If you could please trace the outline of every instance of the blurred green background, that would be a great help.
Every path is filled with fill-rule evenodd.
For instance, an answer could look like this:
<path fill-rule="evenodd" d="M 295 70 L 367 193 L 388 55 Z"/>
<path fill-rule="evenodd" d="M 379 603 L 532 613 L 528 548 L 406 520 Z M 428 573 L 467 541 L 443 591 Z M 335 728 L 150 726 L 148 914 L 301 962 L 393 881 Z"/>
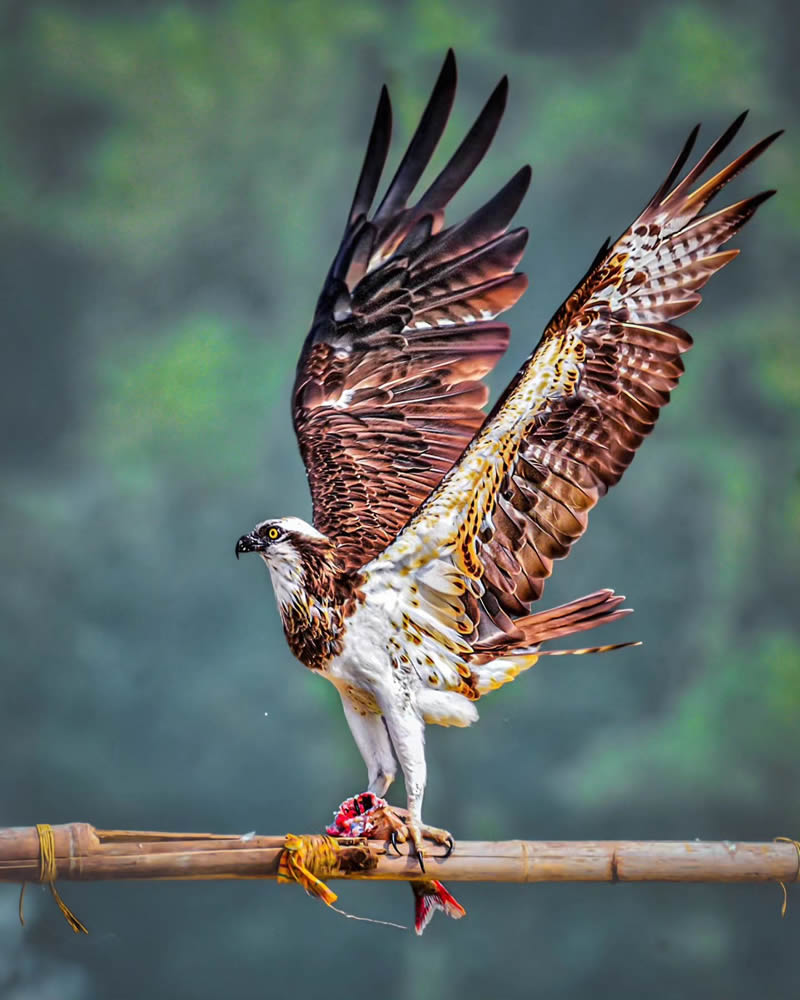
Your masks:
<path fill-rule="evenodd" d="M 286 649 L 264 567 L 232 558 L 235 539 L 260 518 L 311 510 L 287 406 L 296 357 L 347 211 L 381 82 L 389 83 L 396 111 L 394 152 L 410 136 L 448 45 L 457 49 L 461 82 L 452 124 L 435 163 L 443 164 L 502 73 L 511 75 L 510 107 L 490 155 L 454 206 L 458 214 L 478 205 L 527 160 L 535 181 L 518 217 L 533 233 L 525 264 L 533 287 L 512 314 L 513 344 L 493 383 L 497 391 L 512 374 L 606 235 L 620 232 L 649 198 L 696 119 L 706 145 L 744 106 L 753 109 L 736 151 L 780 126 L 789 133 L 722 197 L 731 200 L 770 186 L 780 191 L 735 242 L 745 253 L 708 286 L 705 304 L 685 323 L 697 340 L 680 390 L 625 480 L 594 513 L 589 534 L 545 590 L 551 605 L 605 585 L 626 593 L 637 614 L 604 632 L 601 642 L 636 637 L 646 645 L 599 658 L 549 661 L 482 704 L 482 724 L 469 731 L 429 730 L 427 818 L 464 838 L 766 838 L 800 835 L 800 641 L 797 625 L 800 513 L 796 267 L 800 219 L 796 50 L 800 15 L 790 2 L 501 3 L 209 0 L 193 2 L 0 2 L 0 277 L 3 309 L 0 630 L 4 676 L 0 706 L 0 826 L 84 820 L 106 827 L 275 833 L 318 830 L 342 798 L 363 788 L 364 774 L 334 690 L 302 670 Z M 438 917 L 424 937 L 340 918 L 296 889 L 264 883 L 66 885 L 65 896 L 92 933 L 76 940 L 43 889 L 27 893 L 28 927 L 18 928 L 15 887 L 0 889 L 0 997 L 68 1000 L 250 996 L 426 998 L 785 997 L 797 995 L 800 893 L 781 922 L 778 886 L 466 886 L 456 892 L 470 912 L 460 924 Z M 341 904 L 350 911 L 409 924 L 412 898 L 405 886 L 342 885 Z"/>

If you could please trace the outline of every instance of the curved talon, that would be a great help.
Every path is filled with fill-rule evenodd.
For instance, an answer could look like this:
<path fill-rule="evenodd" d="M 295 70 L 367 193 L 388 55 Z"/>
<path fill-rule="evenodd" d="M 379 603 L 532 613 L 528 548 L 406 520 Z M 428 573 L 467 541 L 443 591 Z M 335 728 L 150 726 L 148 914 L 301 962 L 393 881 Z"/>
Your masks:
<path fill-rule="evenodd" d="M 448 834 L 446 844 L 446 850 L 443 856 L 442 856 L 444 860 L 450 857 L 455 847 L 455 842 L 453 836 Z"/>
<path fill-rule="evenodd" d="M 388 843 L 393 847 L 395 851 L 398 856 L 402 856 L 402 852 L 399 850 L 398 841 L 397 831 L 393 828 L 390 833 Z"/>
<path fill-rule="evenodd" d="M 422 873 L 426 875 L 426 870 L 424 862 L 424 855 L 422 849 L 416 848 L 416 856 Z"/>

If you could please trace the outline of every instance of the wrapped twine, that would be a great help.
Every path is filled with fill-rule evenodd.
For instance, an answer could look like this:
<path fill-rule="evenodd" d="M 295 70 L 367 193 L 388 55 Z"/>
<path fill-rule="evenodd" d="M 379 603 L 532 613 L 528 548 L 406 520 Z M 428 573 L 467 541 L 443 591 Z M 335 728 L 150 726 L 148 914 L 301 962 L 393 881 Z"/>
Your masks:
<path fill-rule="evenodd" d="M 48 884 L 52 895 L 61 912 L 74 932 L 88 934 L 88 929 L 72 912 L 62 898 L 55 885 L 55 881 L 58 876 L 55 848 L 55 839 L 51 824 L 36 824 L 36 830 L 39 838 L 40 854 L 40 859 L 39 883 Z M 24 895 L 27 883 L 23 882 L 21 887 L 19 901 L 19 916 L 20 922 L 24 927 Z"/>
<path fill-rule="evenodd" d="M 369 870 L 377 865 L 366 840 L 335 838 L 323 835 L 300 836 L 289 833 L 285 839 L 285 846 L 279 862 L 277 879 L 279 883 L 297 882 L 310 894 L 319 898 L 330 907 L 339 898 L 323 881 L 342 874 Z"/>

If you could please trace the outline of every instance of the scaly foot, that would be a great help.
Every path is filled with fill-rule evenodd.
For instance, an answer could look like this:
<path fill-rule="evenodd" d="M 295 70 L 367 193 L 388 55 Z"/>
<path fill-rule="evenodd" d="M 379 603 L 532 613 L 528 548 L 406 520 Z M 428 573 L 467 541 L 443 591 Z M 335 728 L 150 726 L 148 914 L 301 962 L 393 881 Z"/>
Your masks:
<path fill-rule="evenodd" d="M 397 844 L 409 841 L 413 844 L 415 853 L 422 871 L 426 871 L 424 862 L 425 852 L 423 846 L 425 839 L 446 848 L 442 857 L 449 857 L 453 850 L 455 845 L 454 839 L 448 831 L 416 822 L 411 815 L 408 810 L 398 807 L 387 807 L 384 811 L 390 828 L 388 840 L 397 851 Z"/>

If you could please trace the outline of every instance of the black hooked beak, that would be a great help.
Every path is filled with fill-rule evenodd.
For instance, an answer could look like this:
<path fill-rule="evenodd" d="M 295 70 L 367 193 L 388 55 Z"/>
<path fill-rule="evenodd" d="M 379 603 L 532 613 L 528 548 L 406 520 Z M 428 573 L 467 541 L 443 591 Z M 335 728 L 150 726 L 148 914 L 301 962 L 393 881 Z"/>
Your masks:
<path fill-rule="evenodd" d="M 253 552 L 263 551 L 265 547 L 263 539 L 252 532 L 239 538 L 236 544 L 235 551 L 237 560 L 241 554 Z"/>

